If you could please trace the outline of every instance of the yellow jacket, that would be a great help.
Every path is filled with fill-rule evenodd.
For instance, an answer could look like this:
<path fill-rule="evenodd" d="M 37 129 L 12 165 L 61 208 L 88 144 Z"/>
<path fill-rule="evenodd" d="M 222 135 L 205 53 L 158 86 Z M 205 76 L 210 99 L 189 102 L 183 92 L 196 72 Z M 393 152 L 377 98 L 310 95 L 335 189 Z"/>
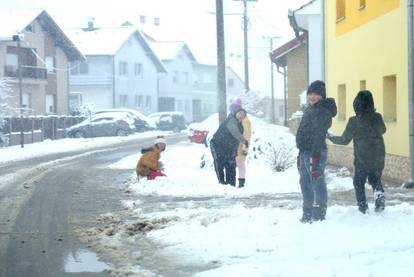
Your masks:
<path fill-rule="evenodd" d="M 160 157 L 160 152 L 155 145 L 152 148 L 152 150 L 147 152 L 142 155 L 137 164 L 136 168 L 136 172 L 137 176 L 148 176 L 151 170 L 158 170 L 160 169 L 160 165 L 159 161 Z"/>
<path fill-rule="evenodd" d="M 248 117 L 246 116 L 242 121 L 242 125 L 244 130 L 243 133 L 244 138 L 250 142 L 250 141 L 252 134 L 251 127 L 251 123 Z M 243 153 L 247 153 L 247 149 L 248 150 L 244 144 L 240 144 L 238 148 L 236 160 L 246 160 L 246 155 Z"/>

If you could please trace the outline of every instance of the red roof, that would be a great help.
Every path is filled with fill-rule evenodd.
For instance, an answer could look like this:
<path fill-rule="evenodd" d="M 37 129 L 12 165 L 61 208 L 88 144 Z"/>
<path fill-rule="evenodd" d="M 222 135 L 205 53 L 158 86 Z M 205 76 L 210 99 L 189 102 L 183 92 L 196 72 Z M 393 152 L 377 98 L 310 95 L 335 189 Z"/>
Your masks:
<path fill-rule="evenodd" d="M 306 37 L 307 37 L 306 33 L 302 33 L 299 37 L 293 39 L 274 50 L 270 53 L 270 57 L 273 62 L 277 64 L 277 60 L 283 57 L 290 52 L 298 47 L 306 41 Z"/>

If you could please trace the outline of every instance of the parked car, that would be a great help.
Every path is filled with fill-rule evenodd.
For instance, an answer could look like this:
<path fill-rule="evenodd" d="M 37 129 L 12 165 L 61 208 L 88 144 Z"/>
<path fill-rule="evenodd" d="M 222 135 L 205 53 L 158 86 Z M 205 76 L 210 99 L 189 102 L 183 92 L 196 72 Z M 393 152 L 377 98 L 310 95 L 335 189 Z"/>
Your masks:
<path fill-rule="evenodd" d="M 7 135 L 8 134 L 5 134 L 1 132 L 0 133 L 0 147 L 5 147 L 9 145 L 9 139 Z"/>
<path fill-rule="evenodd" d="M 209 117 L 204 120 L 204 121 L 197 123 L 191 123 L 188 127 L 188 137 L 191 142 L 200 143 L 204 143 L 207 147 L 207 138 L 212 128 L 213 128 L 217 129 L 218 123 L 218 114 L 214 114 Z"/>
<path fill-rule="evenodd" d="M 67 135 L 70 137 L 89 137 L 112 136 L 127 136 L 135 131 L 134 119 L 124 113 L 111 113 L 107 112 L 93 115 L 90 119 L 87 119 L 78 124 L 71 127 L 67 129 Z"/>
<path fill-rule="evenodd" d="M 146 116 L 137 111 L 133 109 L 128 109 L 125 108 L 121 109 L 106 109 L 95 112 L 95 114 L 108 113 L 126 113 L 134 119 L 134 123 L 136 131 L 138 132 L 142 132 L 150 130 L 154 130 L 156 129 L 156 125 L 154 121 Z"/>
<path fill-rule="evenodd" d="M 184 114 L 180 112 L 156 112 L 158 113 L 153 113 L 148 116 L 151 119 L 155 121 L 158 130 L 168 131 L 171 130 L 175 132 L 179 132 L 182 130 L 186 129 L 186 126 Z"/>

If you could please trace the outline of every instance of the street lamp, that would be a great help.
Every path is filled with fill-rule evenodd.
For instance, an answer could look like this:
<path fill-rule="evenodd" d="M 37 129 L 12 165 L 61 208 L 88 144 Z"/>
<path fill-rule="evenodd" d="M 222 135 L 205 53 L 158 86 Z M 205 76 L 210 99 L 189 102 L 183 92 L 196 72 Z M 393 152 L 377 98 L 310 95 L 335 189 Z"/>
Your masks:
<path fill-rule="evenodd" d="M 20 113 L 20 140 L 21 148 L 24 148 L 24 139 L 23 126 L 24 128 L 23 119 L 23 102 L 22 81 L 21 60 L 21 39 L 19 34 L 17 34 L 12 36 L 13 41 L 17 42 L 17 60 L 18 66 L 17 70 L 18 80 L 19 93 Z"/>

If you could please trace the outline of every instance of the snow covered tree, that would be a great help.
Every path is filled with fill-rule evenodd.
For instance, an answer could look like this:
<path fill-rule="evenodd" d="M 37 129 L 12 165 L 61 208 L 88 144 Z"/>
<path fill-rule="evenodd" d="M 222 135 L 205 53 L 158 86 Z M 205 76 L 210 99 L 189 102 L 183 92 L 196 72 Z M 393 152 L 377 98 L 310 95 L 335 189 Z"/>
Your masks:
<path fill-rule="evenodd" d="M 2 79 L 0 79 L 0 130 L 3 126 L 5 117 L 10 114 L 10 107 L 8 106 L 7 99 L 8 98 L 11 96 L 9 95 L 11 91 L 10 87 L 6 82 L 6 80 Z"/>
<path fill-rule="evenodd" d="M 245 110 L 250 114 L 261 117 L 264 114 L 263 105 L 261 105 L 261 101 L 262 101 L 264 97 L 257 91 L 249 91 L 245 93 L 244 94 L 242 98 L 242 105 Z"/>

